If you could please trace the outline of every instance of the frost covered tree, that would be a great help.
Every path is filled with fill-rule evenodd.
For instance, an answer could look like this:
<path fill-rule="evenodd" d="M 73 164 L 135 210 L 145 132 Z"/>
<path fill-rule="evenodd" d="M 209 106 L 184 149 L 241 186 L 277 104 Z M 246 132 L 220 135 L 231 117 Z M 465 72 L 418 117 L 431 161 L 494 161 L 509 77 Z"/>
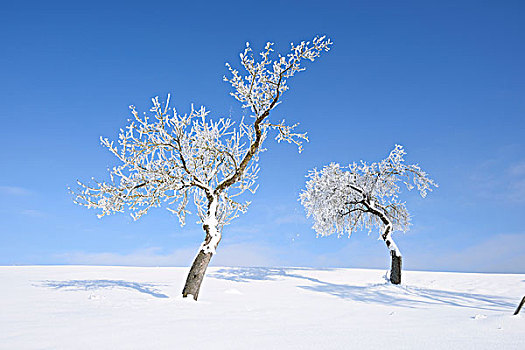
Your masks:
<path fill-rule="evenodd" d="M 390 276 L 391 284 L 401 284 L 402 254 L 392 238 L 392 233 L 397 230 L 408 231 L 410 224 L 410 216 L 404 202 L 399 199 L 402 184 L 409 190 L 416 188 L 423 198 L 437 185 L 417 164 L 409 165 L 404 163 L 405 152 L 402 146 L 396 145 L 387 158 L 379 162 L 369 164 L 365 162 L 353 163 L 346 167 L 333 163 L 324 167 L 320 172 L 316 169 L 309 172 L 305 190 L 300 195 L 300 200 L 306 211 L 307 217 L 312 217 L 314 221 L 313 229 L 321 236 L 328 236 L 336 233 L 340 236 L 346 233 L 349 237 L 354 231 L 366 229 L 370 232 L 375 228 L 381 230 L 381 237 L 385 242 L 390 252 L 392 262 Z"/>
<path fill-rule="evenodd" d="M 196 109 L 192 107 L 189 113 L 181 114 L 169 106 L 169 97 L 164 104 L 155 97 L 149 113 L 139 113 L 134 106 L 130 106 L 132 117 L 125 129 L 121 129 L 116 143 L 101 137 L 101 143 L 118 158 L 119 164 L 109 171 L 110 182 L 79 183 L 75 203 L 100 210 L 99 217 L 128 209 L 136 220 L 153 208 L 165 204 L 167 209 L 178 216 L 180 223 L 184 226 L 189 204 L 192 200 L 206 236 L 189 271 L 182 296 L 192 295 L 197 300 L 201 284 L 208 265 L 221 239 L 223 227 L 236 217 L 247 210 L 249 203 L 241 195 L 247 191 L 252 193 L 256 192 L 259 155 L 269 131 L 276 130 L 276 140 L 296 144 L 301 152 L 301 142 L 307 140 L 306 133 L 294 132 L 296 125 L 288 125 L 285 121 L 273 122 L 269 119 L 271 111 L 280 103 L 283 93 L 288 90 L 287 80 L 304 69 L 304 61 L 314 61 L 322 52 L 330 49 L 331 41 L 324 36 L 315 38 L 310 42 L 292 43 L 290 52 L 284 56 L 272 54 L 272 43 L 267 43 L 259 57 L 255 57 L 248 42 L 244 51 L 240 54 L 241 64 L 246 73 L 242 74 L 226 63 L 231 76 L 223 78 L 234 88 L 231 94 L 248 112 L 249 116 L 235 123 L 229 118 L 211 119 L 204 107 Z"/>

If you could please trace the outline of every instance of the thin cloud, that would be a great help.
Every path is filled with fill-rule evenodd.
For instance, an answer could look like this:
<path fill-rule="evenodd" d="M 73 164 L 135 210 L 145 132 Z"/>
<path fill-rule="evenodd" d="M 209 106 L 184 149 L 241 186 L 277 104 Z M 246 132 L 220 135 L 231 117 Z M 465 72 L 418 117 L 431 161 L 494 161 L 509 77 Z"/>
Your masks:
<path fill-rule="evenodd" d="M 278 225 L 287 224 L 298 224 L 296 223 L 302 224 L 307 223 L 307 221 L 305 217 L 305 215 L 301 215 L 294 213 L 293 214 L 278 216 L 274 221 L 274 223 Z"/>
<path fill-rule="evenodd" d="M 143 249 L 128 253 L 103 252 L 99 253 L 77 252 L 73 252 L 56 255 L 55 258 L 62 263 L 78 265 L 92 265 L 115 266 L 186 266 L 193 258 L 195 254 L 195 249 L 179 249 L 167 254 L 161 254 L 161 248 L 155 247 Z"/>
<path fill-rule="evenodd" d="M 525 161 L 524 161 L 513 164 L 508 170 L 509 174 L 513 176 L 520 176 L 525 177 Z"/>
<path fill-rule="evenodd" d="M 26 210 L 22 210 L 21 213 L 22 215 L 34 218 L 43 218 L 47 215 L 45 213 L 39 210 L 35 209 L 24 209 Z"/>
<path fill-rule="evenodd" d="M 32 191 L 29 190 L 25 188 L 16 186 L 0 186 L 0 194 L 14 196 L 27 196 L 32 194 Z"/>
<path fill-rule="evenodd" d="M 62 263 L 78 265 L 128 266 L 190 266 L 197 252 L 198 247 L 189 247 L 178 249 L 168 253 L 163 253 L 161 248 L 157 247 L 143 249 L 128 253 L 102 252 L 103 253 L 72 252 L 56 255 L 55 258 Z M 272 247 L 254 243 L 240 243 L 228 245 L 218 247 L 217 253 L 212 260 L 211 264 L 217 266 L 275 266 L 279 265 L 278 253 Z"/>
<path fill-rule="evenodd" d="M 218 266 L 281 266 L 283 262 L 279 257 L 281 255 L 279 251 L 275 249 L 275 247 L 260 243 L 254 242 L 252 243 L 242 243 L 226 245 L 222 248 L 219 246 L 217 254 L 212 261 L 213 265 Z"/>
<path fill-rule="evenodd" d="M 500 165 L 493 161 L 487 161 L 480 166 L 471 176 L 472 183 L 474 184 L 477 195 L 485 198 L 489 198 L 493 200 L 511 201 L 520 203 L 525 202 L 525 161 L 518 161 L 500 170 L 497 169 Z"/>
<path fill-rule="evenodd" d="M 525 234 L 498 234 L 487 239 L 479 243 L 455 252 L 435 256 L 431 259 L 428 259 L 428 254 L 424 256 L 415 256 L 411 257 L 410 268 L 424 270 L 428 269 L 435 270 L 442 270 L 468 272 L 509 273 L 525 273 Z"/>

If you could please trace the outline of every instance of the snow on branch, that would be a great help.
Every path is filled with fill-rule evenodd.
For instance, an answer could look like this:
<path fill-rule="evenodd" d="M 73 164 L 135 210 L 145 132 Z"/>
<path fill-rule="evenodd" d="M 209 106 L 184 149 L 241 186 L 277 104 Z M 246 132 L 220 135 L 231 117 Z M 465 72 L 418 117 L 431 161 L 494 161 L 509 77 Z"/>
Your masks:
<path fill-rule="evenodd" d="M 365 162 L 353 163 L 346 167 L 333 163 L 320 170 L 315 169 L 309 172 L 305 190 L 300 195 L 300 201 L 305 208 L 308 217 L 313 217 L 314 221 L 313 227 L 318 235 L 325 236 L 336 233 L 340 236 L 345 233 L 349 235 L 356 230 L 366 229 L 370 231 L 375 227 L 382 229 L 388 225 L 393 225 L 392 229 L 397 230 L 407 231 L 410 224 L 410 216 L 406 208 L 405 202 L 398 200 L 402 184 L 409 190 L 416 188 L 422 197 L 426 196 L 429 191 L 438 186 L 417 164 L 408 165 L 404 163 L 405 152 L 402 146 L 396 145 L 387 158 L 379 162 L 369 164 Z"/>
<path fill-rule="evenodd" d="M 82 189 L 76 199 L 77 203 L 88 207 L 102 209 L 99 217 L 116 212 L 121 212 L 126 208 L 130 210 L 135 220 L 147 213 L 150 208 L 160 206 L 162 202 L 167 202 L 169 210 L 178 215 L 180 222 L 184 224 L 187 202 L 193 195 L 200 219 L 205 217 L 209 198 L 214 195 L 214 189 L 221 180 L 231 175 L 236 169 L 247 149 L 244 139 L 247 132 L 246 126 L 234 130 L 232 120 L 222 118 L 215 122 L 207 118 L 208 113 L 203 107 L 196 109 L 192 106 L 190 113 L 182 115 L 174 109 L 168 109 L 169 95 L 168 100 L 163 106 L 157 98 L 152 99 L 153 105 L 149 113 L 139 114 L 134 106 L 130 106 L 133 117 L 128 126 L 120 132 L 117 145 L 106 138 L 101 138 L 101 142 L 118 158 L 121 164 L 113 168 L 110 172 L 111 182 L 95 182 L 94 186 L 78 182 Z M 221 212 L 223 225 L 238 212 L 245 210 L 248 203 L 237 203 L 233 198 L 248 190 L 255 191 L 258 168 L 254 163 L 230 189 L 229 193 L 222 193 Z"/>
<path fill-rule="evenodd" d="M 298 124 L 288 126 L 284 124 L 284 119 L 280 124 L 261 123 L 268 115 L 270 111 L 280 103 L 280 98 L 284 92 L 288 90 L 287 79 L 293 76 L 297 73 L 305 70 L 301 63 L 305 60 L 314 61 L 322 52 L 330 49 L 332 42 L 324 36 L 316 37 L 310 42 L 303 41 L 298 45 L 291 44 L 291 51 L 285 56 L 278 55 L 277 59 L 272 60 L 270 56 L 272 50 L 273 43 L 268 42 L 260 54 L 261 60 L 257 61 L 248 42 L 244 51 L 240 55 L 241 63 L 247 73 L 243 76 L 229 64 L 226 64 L 231 74 L 230 78 L 225 76 L 224 80 L 230 83 L 235 90 L 230 94 L 240 102 L 244 108 L 249 108 L 255 119 L 264 132 L 269 128 L 276 129 L 279 133 L 276 138 L 277 142 L 283 141 L 296 144 L 302 151 L 301 140 L 308 140 L 305 133 L 293 133 L 292 131 Z"/>
<path fill-rule="evenodd" d="M 169 108 L 169 94 L 166 103 L 160 103 L 158 97 L 152 99 L 152 106 L 148 113 L 139 113 L 134 106 L 130 106 L 132 117 L 126 127 L 120 130 L 117 142 L 101 137 L 101 143 L 119 160 L 119 164 L 109 171 L 110 181 L 104 182 L 93 181 L 89 184 L 78 181 L 79 188 L 76 194 L 75 203 L 100 210 L 99 217 L 128 209 L 135 220 L 148 212 L 152 207 L 158 207 L 164 203 L 169 210 L 177 215 L 182 226 L 188 211 L 187 207 L 192 198 L 201 222 L 214 222 L 219 229 L 240 213 L 246 211 L 250 202 L 237 199 L 246 191 L 254 193 L 257 189 L 258 157 L 269 129 L 278 130 L 276 140 L 294 143 L 301 149 L 301 140 L 307 140 L 306 134 L 294 133 L 295 125 L 289 126 L 284 123 L 273 124 L 267 120 L 271 110 L 277 105 L 283 92 L 287 90 L 286 80 L 305 68 L 300 64 L 305 60 L 314 61 L 322 51 L 328 51 L 331 44 L 330 40 L 323 37 L 315 37 L 312 42 L 303 42 L 297 46 L 292 44 L 291 52 L 285 56 L 280 55 L 275 60 L 271 60 L 272 44 L 268 42 L 258 61 L 254 58 L 249 44 L 241 55 L 241 64 L 248 74 L 244 76 L 227 64 L 232 76 L 223 79 L 233 85 L 232 95 L 253 113 L 251 122 L 246 122 L 244 118 L 236 124 L 229 118 L 211 119 L 207 110 L 203 107 L 196 109 L 192 106 L 189 113 L 180 115 L 175 108 Z"/>

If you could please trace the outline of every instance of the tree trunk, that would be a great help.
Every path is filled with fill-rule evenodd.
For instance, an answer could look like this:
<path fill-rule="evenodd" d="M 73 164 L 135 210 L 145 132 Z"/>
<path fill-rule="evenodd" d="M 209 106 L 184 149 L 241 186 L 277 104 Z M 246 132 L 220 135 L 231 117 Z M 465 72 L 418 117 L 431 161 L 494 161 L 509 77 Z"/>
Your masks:
<path fill-rule="evenodd" d="M 192 295 L 195 301 L 197 300 L 200 288 L 202 282 L 207 268 L 212 257 L 212 253 L 204 253 L 201 248 L 194 261 L 189 273 L 182 293 L 184 298 L 189 294 Z"/>
<path fill-rule="evenodd" d="M 514 313 L 514 315 L 518 315 L 521 309 L 525 303 L 525 296 L 524 296 L 521 301 L 516 310 Z"/>
<path fill-rule="evenodd" d="M 385 210 L 380 205 L 376 205 L 375 201 L 366 197 L 364 203 L 368 210 L 373 214 L 379 217 L 385 226 L 384 225 L 384 230 L 381 236 L 390 252 L 392 263 L 391 262 L 390 281 L 393 284 L 400 284 L 401 282 L 402 259 L 402 255 L 399 249 L 393 240 L 391 234 L 393 229 L 393 225 L 389 217 L 385 214 Z"/>
<path fill-rule="evenodd" d="M 400 284 L 401 282 L 402 259 L 402 256 L 397 256 L 396 252 L 393 250 L 390 251 L 391 255 L 391 265 L 390 280 L 392 284 Z"/>
<path fill-rule="evenodd" d="M 218 202 L 216 197 L 210 196 L 209 200 L 207 216 L 203 221 L 203 229 L 206 233 L 205 238 L 193 263 L 189 273 L 182 293 L 184 298 L 188 295 L 193 295 L 194 300 L 197 301 L 199 292 L 207 267 L 221 239 L 221 232 L 218 228 L 218 222 L 216 217 Z"/>
<path fill-rule="evenodd" d="M 391 261 L 390 282 L 397 285 L 401 283 L 402 259 L 402 255 L 399 249 L 391 237 L 392 225 L 389 219 L 386 215 L 382 215 L 381 218 L 385 224 L 384 232 L 381 237 L 382 237 L 390 252 L 391 257 Z"/>

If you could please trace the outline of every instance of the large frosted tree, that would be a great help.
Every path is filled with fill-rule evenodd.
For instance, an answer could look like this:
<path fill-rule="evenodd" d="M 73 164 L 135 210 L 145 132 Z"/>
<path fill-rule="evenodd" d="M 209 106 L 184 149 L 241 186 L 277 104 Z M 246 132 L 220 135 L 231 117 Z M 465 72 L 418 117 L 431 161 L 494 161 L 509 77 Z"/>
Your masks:
<path fill-rule="evenodd" d="M 304 61 L 313 61 L 324 51 L 328 51 L 332 42 L 323 36 L 297 45 L 291 44 L 291 51 L 284 56 L 272 54 L 272 43 L 267 43 L 259 57 L 255 57 L 248 43 L 240 56 L 242 66 L 246 72 L 242 74 L 227 63 L 230 75 L 223 79 L 233 87 L 231 94 L 248 112 L 248 116 L 235 123 L 227 118 L 211 119 L 204 107 L 196 109 L 192 107 L 189 113 L 181 114 L 169 106 L 169 97 L 164 104 L 155 97 L 149 113 L 140 113 L 131 105 L 132 118 L 125 129 L 121 129 L 116 143 L 101 137 L 101 142 L 117 157 L 119 164 L 109 171 L 109 182 L 78 183 L 80 187 L 76 194 L 76 203 L 101 210 L 99 217 L 117 212 L 130 211 L 135 221 L 154 207 L 165 205 L 168 210 L 177 215 L 180 223 L 184 224 L 190 201 L 192 201 L 203 228 L 205 236 L 188 275 L 182 296 L 192 295 L 197 300 L 201 284 L 207 267 L 221 239 L 224 226 L 241 213 L 245 212 L 250 202 L 242 195 L 247 191 L 254 193 L 257 187 L 256 181 L 259 168 L 259 154 L 269 131 L 275 130 L 277 140 L 296 144 L 301 152 L 301 142 L 307 140 L 306 133 L 294 133 L 295 125 L 271 121 L 270 113 L 281 101 L 283 93 L 288 90 L 287 80 L 304 69 Z"/>
<path fill-rule="evenodd" d="M 357 230 L 367 229 L 371 232 L 374 228 L 380 230 L 381 236 L 390 252 L 392 262 L 390 276 L 391 284 L 401 284 L 402 254 L 392 238 L 392 233 L 397 230 L 402 231 L 408 231 L 410 223 L 410 216 L 405 203 L 398 198 L 403 186 L 410 190 L 416 187 L 422 197 L 438 185 L 416 164 L 408 165 L 404 163 L 405 152 L 402 146 L 396 145 L 387 158 L 379 162 L 369 164 L 365 162 L 353 163 L 346 167 L 333 163 L 319 171 L 315 169 L 309 172 L 305 190 L 300 195 L 300 200 L 305 208 L 307 216 L 313 218 L 314 222 L 313 229 L 321 236 L 328 236 L 335 233 L 339 236 L 346 234 L 350 235 Z"/>

